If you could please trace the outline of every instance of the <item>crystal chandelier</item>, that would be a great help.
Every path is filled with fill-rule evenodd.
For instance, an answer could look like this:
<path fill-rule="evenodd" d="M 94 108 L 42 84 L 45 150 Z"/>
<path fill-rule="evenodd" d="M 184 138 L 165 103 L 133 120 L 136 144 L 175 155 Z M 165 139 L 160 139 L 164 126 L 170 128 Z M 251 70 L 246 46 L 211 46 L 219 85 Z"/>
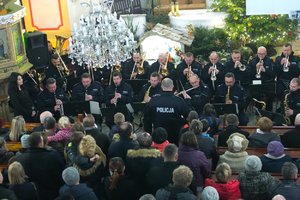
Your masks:
<path fill-rule="evenodd" d="M 72 59 L 72 63 L 78 62 L 78 65 L 82 66 L 83 65 L 89 68 L 101 68 L 105 66 L 114 65 L 129 58 L 136 45 L 133 34 L 129 28 L 128 29 L 124 21 L 121 17 L 118 20 L 116 12 L 112 13 L 113 0 L 99 0 L 95 1 L 90 1 L 90 3 L 86 3 L 90 9 L 88 16 L 81 16 L 80 18 L 79 27 L 75 23 L 73 35 L 69 39 L 69 58 Z"/>

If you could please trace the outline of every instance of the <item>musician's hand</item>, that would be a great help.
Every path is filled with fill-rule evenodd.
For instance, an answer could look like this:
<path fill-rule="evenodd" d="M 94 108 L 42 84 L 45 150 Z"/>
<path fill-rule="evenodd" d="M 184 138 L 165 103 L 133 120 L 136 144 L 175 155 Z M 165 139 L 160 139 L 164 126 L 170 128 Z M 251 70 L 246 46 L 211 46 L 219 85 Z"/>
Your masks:
<path fill-rule="evenodd" d="M 182 96 L 183 94 L 184 99 L 191 99 L 191 97 L 185 92 L 187 91 L 182 91 Z"/>
<path fill-rule="evenodd" d="M 85 95 L 85 101 L 89 101 L 93 99 L 93 96 L 91 95 Z"/>
<path fill-rule="evenodd" d="M 61 100 L 59 99 L 56 100 L 56 105 L 60 105 L 63 104 Z"/>
<path fill-rule="evenodd" d="M 132 77 L 130 78 L 135 79 L 137 75 L 137 72 L 133 72 L 135 73 L 132 73 Z"/>
<path fill-rule="evenodd" d="M 98 154 L 95 154 L 94 156 L 90 158 L 90 162 L 94 162 L 100 158 Z"/>
<path fill-rule="evenodd" d="M 212 65 L 211 67 L 209 67 L 208 73 L 211 74 L 209 73 L 213 73 L 211 72 L 215 69 Z"/>
<path fill-rule="evenodd" d="M 236 68 L 240 68 L 241 65 L 240 61 L 236 61 L 234 66 L 235 70 Z"/>
<path fill-rule="evenodd" d="M 117 99 L 119 99 L 123 96 L 119 93 L 115 93 L 115 98 Z"/>
<path fill-rule="evenodd" d="M 219 72 L 219 71 L 216 67 L 215 71 L 217 75 Z"/>
<path fill-rule="evenodd" d="M 285 111 L 285 115 L 289 117 L 293 115 L 293 110 L 289 108 Z"/>
<path fill-rule="evenodd" d="M 36 115 L 36 111 L 33 110 L 31 113 L 31 117 L 34 117 Z"/>
<path fill-rule="evenodd" d="M 54 107 L 54 111 L 59 111 L 60 109 L 60 105 L 55 105 Z"/>
<path fill-rule="evenodd" d="M 117 103 L 117 99 L 116 98 L 112 98 L 110 101 L 111 104 L 116 104 Z"/>
<path fill-rule="evenodd" d="M 187 68 L 186 67 L 183 71 L 183 74 L 186 75 L 188 73 L 189 69 Z"/>
<path fill-rule="evenodd" d="M 175 90 L 174 95 L 177 95 L 179 93 L 176 91 Z"/>
<path fill-rule="evenodd" d="M 230 99 L 226 101 L 225 104 L 232 104 L 232 99 L 231 101 Z"/>
<path fill-rule="evenodd" d="M 257 70 L 258 69 L 262 66 L 260 62 L 259 61 L 256 65 Z"/>
<path fill-rule="evenodd" d="M 262 65 L 261 66 L 261 71 L 264 72 L 266 71 L 265 67 Z"/>

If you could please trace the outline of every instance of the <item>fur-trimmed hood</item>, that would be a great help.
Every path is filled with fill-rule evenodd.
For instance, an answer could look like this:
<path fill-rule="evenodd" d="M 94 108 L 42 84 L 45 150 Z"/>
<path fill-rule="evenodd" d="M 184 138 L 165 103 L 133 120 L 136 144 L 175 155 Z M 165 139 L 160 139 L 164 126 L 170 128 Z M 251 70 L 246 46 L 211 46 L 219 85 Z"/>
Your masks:
<path fill-rule="evenodd" d="M 161 152 L 159 150 L 152 148 L 142 148 L 138 149 L 132 149 L 128 150 L 127 156 L 130 158 L 157 158 L 161 157 Z"/>
<path fill-rule="evenodd" d="M 99 146 L 96 146 L 95 153 L 99 155 L 99 159 L 97 159 L 93 166 L 90 168 L 86 170 L 81 169 L 78 165 L 74 164 L 73 165 L 78 171 L 80 175 L 81 176 L 86 177 L 84 176 L 88 176 L 94 173 L 101 164 L 103 164 L 104 168 L 106 165 L 106 157 L 104 153 L 102 151 Z"/>

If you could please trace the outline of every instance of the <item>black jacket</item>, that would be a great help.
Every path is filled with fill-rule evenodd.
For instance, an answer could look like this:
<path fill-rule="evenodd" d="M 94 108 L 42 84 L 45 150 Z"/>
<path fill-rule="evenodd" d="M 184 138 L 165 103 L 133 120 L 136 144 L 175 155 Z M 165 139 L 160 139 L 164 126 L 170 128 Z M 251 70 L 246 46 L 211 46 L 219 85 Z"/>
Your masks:
<path fill-rule="evenodd" d="M 92 101 L 96 101 L 100 103 L 104 102 L 104 93 L 103 88 L 102 88 L 100 83 L 98 82 L 92 82 L 89 87 L 85 88 L 82 84 L 81 82 L 75 85 L 73 89 L 72 94 L 71 100 L 74 101 L 85 101 L 85 95 L 92 95 L 93 98 Z"/>
<path fill-rule="evenodd" d="M 167 130 L 168 134 L 168 138 L 169 142 L 173 143 L 178 144 L 179 139 L 178 134 L 179 136 L 179 131 L 188 115 L 190 109 L 186 103 L 182 98 L 176 96 L 171 92 L 163 92 L 162 94 L 154 97 L 147 103 L 144 114 L 144 130 L 150 133 L 152 132 L 152 123 L 154 128 L 163 127 Z"/>
<path fill-rule="evenodd" d="M 29 178 L 29 181 L 32 181 L 36 183 L 39 189 L 39 195 L 41 199 L 47 200 L 51 200 L 58 196 L 58 191 L 60 187 L 63 183 L 61 176 L 62 172 L 64 168 L 64 162 L 58 153 L 54 150 L 49 150 L 42 148 L 31 148 L 26 151 L 17 157 L 16 160 L 21 163 L 24 168 L 26 174 Z"/>
<path fill-rule="evenodd" d="M 22 87 L 22 89 L 21 91 L 13 89 L 12 88 L 8 90 L 8 94 L 10 98 L 10 105 L 13 107 L 15 116 L 22 115 L 24 118 L 26 122 L 32 122 L 31 118 L 31 114 L 34 109 L 34 105 L 28 93 L 26 88 Z"/>
<path fill-rule="evenodd" d="M 289 56 L 290 67 L 289 65 L 289 70 L 288 72 L 284 72 L 283 69 L 283 65 L 281 65 L 281 61 L 284 57 L 285 59 L 285 55 L 281 54 L 280 56 L 276 57 L 275 64 L 274 62 L 274 67 L 276 70 L 277 80 L 282 80 L 282 79 L 290 81 L 292 78 L 299 77 L 300 71 L 300 69 L 298 65 L 298 60 L 296 56 L 295 57 L 293 53 Z"/>
<path fill-rule="evenodd" d="M 63 102 L 67 102 L 68 100 L 68 98 L 66 94 L 62 89 L 58 88 L 56 90 L 54 95 L 54 93 L 50 93 L 50 92 L 47 88 L 44 90 L 39 95 L 37 104 L 39 112 L 41 113 L 45 111 L 49 111 L 54 114 L 55 118 L 59 118 L 59 111 L 54 111 L 54 107 L 56 104 L 55 98 L 58 99 L 59 99 Z"/>
<path fill-rule="evenodd" d="M 64 194 L 69 194 L 73 196 L 75 200 L 98 200 L 98 199 L 92 189 L 87 186 L 86 184 L 82 183 L 81 184 L 75 185 L 66 185 L 66 184 L 60 188 L 59 192 L 61 195 Z"/>
<path fill-rule="evenodd" d="M 274 82 L 274 80 L 276 73 L 276 69 L 274 69 L 273 65 L 273 61 L 268 57 L 266 56 L 263 60 L 263 65 L 266 70 L 265 72 L 261 72 L 261 78 L 258 80 L 262 80 L 262 83 L 270 82 Z M 257 57 L 255 57 L 255 58 L 251 60 L 248 66 L 250 71 L 250 80 L 257 80 L 256 76 L 255 75 L 257 74 L 256 65 L 259 61 L 260 59 Z"/>
<path fill-rule="evenodd" d="M 275 195 L 279 194 L 283 195 L 286 199 L 291 200 L 298 200 L 300 195 L 300 184 L 297 183 L 293 180 L 291 180 L 283 179 L 280 184 L 277 185 L 272 188 L 271 194 L 272 194 L 270 198 L 273 198 Z"/>
<path fill-rule="evenodd" d="M 187 63 L 183 60 L 182 62 L 178 64 L 176 69 L 177 73 L 178 80 L 181 81 L 181 82 L 184 86 L 188 81 L 186 77 L 183 73 L 184 69 L 188 68 L 188 67 Z M 191 69 L 193 73 L 198 75 L 198 77 L 201 77 L 201 72 L 202 68 L 200 64 L 201 63 L 199 63 L 195 61 L 193 61 L 191 65 Z"/>
<path fill-rule="evenodd" d="M 86 134 L 86 135 L 90 135 L 95 139 L 96 143 L 101 149 L 105 155 L 107 155 L 109 146 L 110 146 L 110 141 L 109 137 L 105 134 L 100 132 L 99 129 L 95 128 L 91 128 L 93 129 L 87 129 L 85 130 Z"/>
<path fill-rule="evenodd" d="M 245 84 L 249 83 L 250 79 L 250 71 L 248 67 L 247 68 L 247 63 L 245 61 L 241 61 L 241 64 L 245 66 L 246 67 L 245 71 L 241 71 L 240 68 L 234 68 L 235 63 L 233 62 L 232 58 L 227 62 L 226 62 L 224 66 L 225 70 L 224 74 L 231 72 L 235 75 L 235 79 L 241 83 Z"/>
<path fill-rule="evenodd" d="M 176 71 L 173 63 L 169 62 L 167 64 L 168 76 L 163 77 L 165 78 L 167 77 L 172 79 L 173 81 L 177 79 Z M 151 73 L 155 72 L 159 72 L 160 68 L 160 63 L 157 61 L 155 62 L 151 65 L 150 70 Z"/>
<path fill-rule="evenodd" d="M 135 63 L 132 59 L 129 59 L 125 61 L 122 66 L 122 75 L 124 79 L 130 79 L 130 77 L 132 73 Z M 146 61 L 144 61 L 143 66 L 144 70 L 144 74 L 138 75 L 137 74 L 136 79 L 148 79 L 150 76 L 151 71 L 150 70 L 150 66 L 148 62 Z"/>
<path fill-rule="evenodd" d="M 113 84 L 107 87 L 105 91 L 105 101 L 107 106 L 115 106 L 109 102 L 115 96 L 115 92 L 119 93 L 122 95 L 121 99 L 118 99 L 117 106 L 124 105 L 125 105 L 128 103 L 132 103 L 133 101 L 133 91 L 131 86 L 123 81 L 122 81 L 120 85 L 118 86 L 116 86 Z"/>
<path fill-rule="evenodd" d="M 138 102 L 142 102 L 144 98 L 146 92 L 149 88 L 151 84 L 149 83 L 148 83 L 144 85 L 138 95 L 137 100 Z M 150 90 L 149 97 L 151 97 L 155 95 L 160 94 L 162 93 L 161 84 L 158 84 L 155 88 L 151 87 Z"/>
<path fill-rule="evenodd" d="M 281 140 L 284 147 L 289 148 L 300 148 L 300 142 L 299 144 L 300 138 L 300 125 L 296 125 L 294 129 L 287 132 L 283 135 L 281 135 Z"/>
<path fill-rule="evenodd" d="M 209 68 L 214 65 L 210 62 L 209 63 L 205 65 L 202 71 L 201 78 L 204 83 L 206 83 L 211 90 L 212 92 L 213 90 L 213 82 L 211 80 L 211 73 L 207 73 L 209 72 Z M 216 68 L 220 71 L 218 72 L 220 73 L 216 74 L 216 81 L 214 81 L 215 89 L 216 91 L 217 86 L 223 83 L 224 81 L 224 65 L 219 62 L 217 62 L 216 64 Z"/>
<path fill-rule="evenodd" d="M 134 149 L 138 148 L 138 143 L 130 139 L 125 139 L 121 137 L 119 141 L 111 143 L 111 144 L 108 150 L 108 157 L 109 159 L 115 157 L 121 157 L 125 163 L 126 161 L 127 151 L 130 149 Z"/>
<path fill-rule="evenodd" d="M 219 133 L 218 136 L 218 146 L 227 147 L 227 140 L 229 139 L 230 135 L 234 133 L 238 133 L 243 134 L 248 140 L 249 134 L 249 132 L 242 130 L 236 126 L 232 125 L 228 125 L 225 129 L 225 130 Z"/>

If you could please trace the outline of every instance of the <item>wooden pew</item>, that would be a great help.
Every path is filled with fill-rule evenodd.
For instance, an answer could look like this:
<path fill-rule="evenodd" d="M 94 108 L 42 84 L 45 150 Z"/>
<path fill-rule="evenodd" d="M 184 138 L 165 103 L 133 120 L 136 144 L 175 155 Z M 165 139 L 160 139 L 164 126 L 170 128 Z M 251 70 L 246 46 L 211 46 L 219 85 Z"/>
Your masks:
<path fill-rule="evenodd" d="M 249 155 L 255 155 L 259 157 L 267 153 L 267 148 L 258 148 L 248 147 L 246 151 L 247 151 Z M 296 159 L 300 158 L 300 148 L 285 148 L 285 154 L 290 156 L 292 158 Z M 219 155 L 222 155 L 227 149 L 227 147 L 217 147 L 217 151 Z"/>
<path fill-rule="evenodd" d="M 25 123 L 25 127 L 28 132 L 32 132 L 33 128 L 34 128 L 40 125 L 40 123 Z M 11 126 L 11 122 L 4 122 L 3 128 L 4 127 L 5 128 L 9 128 L 10 130 Z"/>
<path fill-rule="evenodd" d="M 6 142 L 6 144 L 8 151 L 17 152 L 22 148 L 21 142 Z"/>
<path fill-rule="evenodd" d="M 282 135 L 286 132 L 295 128 L 295 126 L 273 126 L 272 132 L 279 134 L 277 135 Z M 259 127 L 257 126 L 239 126 L 239 128 L 248 132 L 251 134 L 255 133 L 257 128 Z"/>
<path fill-rule="evenodd" d="M 8 169 L 8 165 L 6 164 L 0 164 L 0 171 L 2 172 L 7 169 Z"/>

